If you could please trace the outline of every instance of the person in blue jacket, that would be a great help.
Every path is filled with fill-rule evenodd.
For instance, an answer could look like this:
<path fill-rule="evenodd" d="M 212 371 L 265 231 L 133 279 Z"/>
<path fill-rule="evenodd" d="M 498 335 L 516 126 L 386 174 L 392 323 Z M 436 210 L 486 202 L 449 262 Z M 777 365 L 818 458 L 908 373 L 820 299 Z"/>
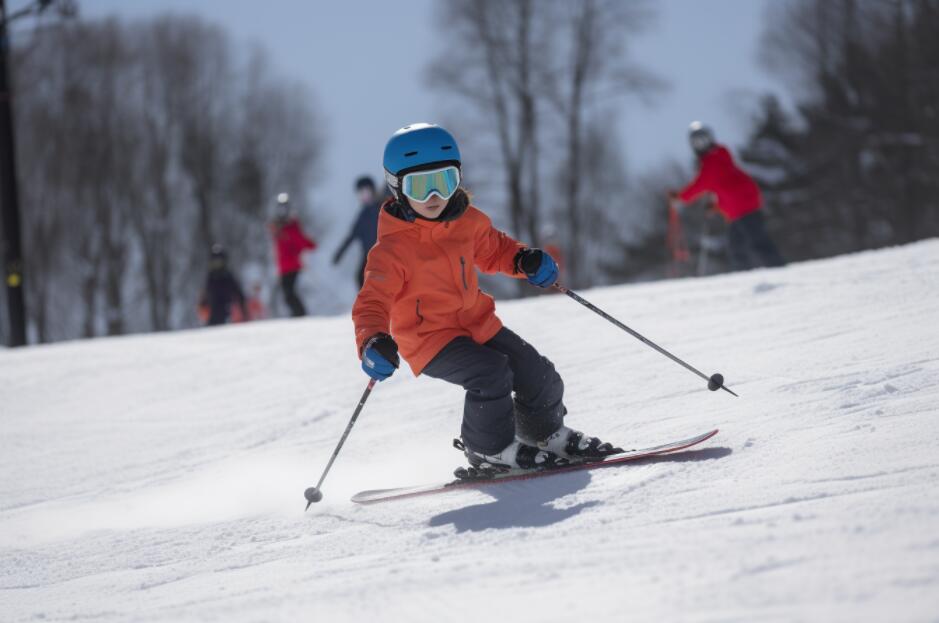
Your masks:
<path fill-rule="evenodd" d="M 362 176 L 355 181 L 355 191 L 360 204 L 360 212 L 349 233 L 332 258 L 332 264 L 338 264 L 345 252 L 354 240 L 358 240 L 362 246 L 362 256 L 360 261 L 357 275 L 358 285 L 360 290 L 364 282 L 364 273 L 367 256 L 369 251 L 376 242 L 379 211 L 379 204 L 374 180 L 368 176 Z"/>

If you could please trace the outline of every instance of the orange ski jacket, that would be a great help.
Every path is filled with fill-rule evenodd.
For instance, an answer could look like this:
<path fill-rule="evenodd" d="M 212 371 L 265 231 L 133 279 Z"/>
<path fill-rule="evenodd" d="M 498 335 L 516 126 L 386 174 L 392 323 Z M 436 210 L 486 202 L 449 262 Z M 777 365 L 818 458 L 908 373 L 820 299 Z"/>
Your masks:
<path fill-rule="evenodd" d="M 396 340 L 401 355 L 417 376 L 445 345 L 458 336 L 468 336 L 478 343 L 485 343 L 503 327 L 496 314 L 494 299 L 479 289 L 476 268 L 490 274 L 499 272 L 518 278 L 525 277 L 515 267 L 514 258 L 523 245 L 492 226 L 491 219 L 471 205 L 457 220 L 441 222 L 418 219 L 410 222 L 390 214 L 387 203 L 381 210 L 378 228 L 378 241 L 368 254 L 364 282 L 352 309 L 357 348 L 360 358 L 366 340 L 378 333 L 388 333 Z"/>

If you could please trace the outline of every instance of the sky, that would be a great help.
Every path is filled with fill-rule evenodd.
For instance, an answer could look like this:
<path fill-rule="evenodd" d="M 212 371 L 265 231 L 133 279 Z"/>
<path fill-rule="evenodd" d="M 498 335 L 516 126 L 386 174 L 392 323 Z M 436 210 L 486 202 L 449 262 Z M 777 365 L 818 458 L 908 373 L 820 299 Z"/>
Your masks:
<path fill-rule="evenodd" d="M 441 51 L 443 38 L 436 20 L 435 0 L 332 0 L 78 0 L 83 17 L 117 15 L 127 18 L 145 17 L 165 12 L 197 13 L 224 26 L 239 42 L 262 45 L 268 52 L 275 70 L 308 86 L 326 126 L 328 145 L 322 176 L 313 190 L 312 203 L 327 249 L 343 237 L 357 210 L 352 187 L 355 177 L 367 172 L 380 179 L 383 144 L 395 129 L 416 121 L 435 121 L 441 117 L 441 97 L 427 89 L 424 79 L 427 62 Z M 686 133 L 689 122 L 698 118 L 712 125 L 719 139 L 733 147 L 743 142 L 746 118 L 761 93 L 781 88 L 758 64 L 757 55 L 764 10 L 771 0 L 656 0 L 657 18 L 646 32 L 633 38 L 629 51 L 635 61 L 671 85 L 649 105 L 623 99 L 618 136 L 632 173 L 639 173 L 671 158 L 691 163 Z M 28 4 L 31 0 L 7 0 L 11 11 Z"/>

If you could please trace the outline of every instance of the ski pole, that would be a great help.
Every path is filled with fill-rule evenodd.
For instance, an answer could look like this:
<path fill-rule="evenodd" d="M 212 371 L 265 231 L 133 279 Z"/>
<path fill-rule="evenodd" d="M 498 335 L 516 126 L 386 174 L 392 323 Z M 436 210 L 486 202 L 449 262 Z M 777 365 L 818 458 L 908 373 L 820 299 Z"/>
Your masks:
<path fill-rule="evenodd" d="M 371 378 L 356 408 L 328 463 L 316 486 L 307 488 L 304 493 L 307 504 L 305 511 L 309 508 L 312 503 L 319 502 L 323 496 L 320 488 L 325 478 L 356 421 L 364 405 L 377 381 Z"/>
<path fill-rule="evenodd" d="M 682 276 L 682 265 L 689 263 L 690 254 L 684 234 L 677 204 L 674 199 L 668 198 L 668 223 L 666 235 L 666 247 L 670 255 L 667 276 L 672 277 Z"/>
<path fill-rule="evenodd" d="M 719 373 L 715 373 L 709 377 L 687 363 L 651 341 L 608 314 L 566 287 L 556 283 L 554 287 L 558 290 L 638 339 L 642 342 L 694 373 L 708 382 L 708 389 L 712 391 L 723 389 L 733 395 L 739 397 L 737 394 L 724 385 L 724 377 Z"/>

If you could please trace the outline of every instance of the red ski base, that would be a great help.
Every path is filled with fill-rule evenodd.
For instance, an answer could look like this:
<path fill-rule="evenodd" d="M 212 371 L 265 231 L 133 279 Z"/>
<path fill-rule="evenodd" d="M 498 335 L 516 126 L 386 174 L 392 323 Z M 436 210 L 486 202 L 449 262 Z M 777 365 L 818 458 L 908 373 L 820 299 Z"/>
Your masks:
<path fill-rule="evenodd" d="M 508 474 L 488 479 L 468 480 L 459 479 L 443 483 L 386 489 L 369 490 L 357 493 L 350 500 L 356 503 L 368 504 L 466 488 L 478 488 L 510 481 L 525 480 L 550 476 L 573 471 L 608 467 L 648 457 L 676 452 L 699 444 L 715 436 L 719 431 L 715 429 L 709 432 L 691 438 L 641 450 L 632 450 L 611 456 L 601 461 L 571 465 L 543 471 L 531 471 L 522 473 Z"/>

